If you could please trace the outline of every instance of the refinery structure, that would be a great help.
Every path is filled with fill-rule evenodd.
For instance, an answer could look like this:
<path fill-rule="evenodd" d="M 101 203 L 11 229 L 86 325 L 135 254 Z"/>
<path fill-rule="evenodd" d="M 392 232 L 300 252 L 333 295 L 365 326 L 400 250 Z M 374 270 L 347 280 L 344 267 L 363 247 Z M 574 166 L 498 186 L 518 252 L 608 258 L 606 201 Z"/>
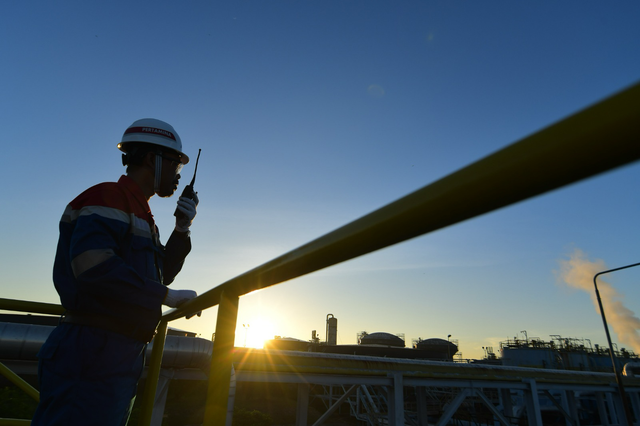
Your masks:
<path fill-rule="evenodd" d="M 274 424 L 321 425 L 338 416 L 343 424 L 366 425 L 513 425 L 527 424 L 534 425 L 560 424 L 603 425 L 621 424 L 621 403 L 616 398 L 609 351 L 586 340 L 552 335 L 548 341 L 537 338 L 514 339 L 501 342 L 499 354 L 486 347 L 484 359 L 468 360 L 457 357 L 458 342 L 438 338 L 416 339 L 407 347 L 403 336 L 384 332 L 358 333 L 358 343 L 353 345 L 337 345 L 338 319 L 330 313 L 326 319 L 326 339 L 321 342 L 315 330 L 308 341 L 278 336 L 266 343 L 264 349 L 235 348 L 234 371 L 228 405 L 230 419 L 238 405 L 247 406 L 266 395 L 275 398 L 267 406 L 260 404 L 258 408 L 283 422 Z M 192 333 L 172 329 L 166 339 L 159 386 L 155 399 L 154 417 L 151 424 L 159 426 L 171 418 L 172 407 L 170 389 L 188 383 L 192 389 L 207 383 L 208 367 L 215 342 L 197 337 Z M 27 315 L 0 315 L 0 362 L 33 383 L 37 369 L 36 353 L 53 328 L 54 318 Z M 640 381 L 633 376 L 640 364 L 637 355 L 621 348 L 614 355 L 628 385 L 630 401 L 635 410 L 640 410 Z M 192 409 L 196 413 L 199 408 L 196 400 Z"/>
<path fill-rule="evenodd" d="M 363 331 L 357 334 L 357 345 L 337 345 L 337 339 L 338 319 L 332 314 L 328 314 L 326 320 L 326 339 L 323 343 L 317 335 L 316 330 L 311 331 L 311 340 L 306 341 L 288 337 L 275 336 L 273 340 L 266 341 L 263 348 L 271 350 L 288 350 L 308 352 L 367 356 L 379 356 L 393 358 L 451 361 L 453 356 L 459 351 L 455 340 L 451 341 L 437 338 L 432 338 L 424 340 L 420 338 L 414 341 L 411 346 L 407 347 L 404 334 L 394 334 L 386 332 L 374 332 L 370 333 Z"/>
<path fill-rule="evenodd" d="M 496 354 L 493 347 L 484 348 L 485 355 L 483 359 L 463 359 L 458 350 L 458 341 L 439 338 L 415 339 L 407 346 L 404 334 L 394 334 L 386 332 L 376 332 L 370 333 L 363 331 L 357 334 L 357 345 L 337 345 L 338 319 L 332 314 L 327 314 L 326 341 L 321 341 L 314 329 L 311 334 L 311 340 L 302 340 L 294 338 L 277 336 L 265 343 L 265 349 L 370 356 L 477 364 L 497 365 L 560 370 L 604 372 L 613 372 L 610 350 L 586 339 L 549 335 L 549 341 L 536 337 L 529 338 L 524 330 L 524 339 L 515 338 L 499 342 L 499 354 Z M 627 364 L 634 365 L 640 362 L 639 356 L 633 352 L 614 344 L 614 353 L 618 370 L 622 371 Z"/>

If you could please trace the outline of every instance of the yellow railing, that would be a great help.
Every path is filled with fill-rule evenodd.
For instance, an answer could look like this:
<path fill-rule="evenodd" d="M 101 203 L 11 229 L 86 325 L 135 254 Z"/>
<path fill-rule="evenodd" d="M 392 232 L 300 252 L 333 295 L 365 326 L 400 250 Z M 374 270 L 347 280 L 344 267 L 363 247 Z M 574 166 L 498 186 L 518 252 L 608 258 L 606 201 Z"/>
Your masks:
<path fill-rule="evenodd" d="M 27 301 L 15 300 L 0 298 L 0 310 L 18 311 L 43 314 L 60 315 L 65 311 L 61 305 Z M 5 377 L 34 400 L 39 402 L 39 392 L 2 363 L 0 363 L 0 374 Z M 30 420 L 0 418 L 0 426 L 28 425 L 31 423 Z"/>
<path fill-rule="evenodd" d="M 31 420 L 15 419 L 0 419 L 0 425 L 5 426 L 28 426 L 31 424 Z"/>
<path fill-rule="evenodd" d="M 39 392 L 28 383 L 21 378 L 15 373 L 7 367 L 4 364 L 0 363 L 0 374 L 5 377 L 14 384 L 20 389 L 25 392 L 33 399 L 37 402 L 39 401 Z M 28 425 L 32 422 L 30 420 L 16 419 L 0 418 L 0 426 Z"/>
<path fill-rule="evenodd" d="M 239 297 L 255 290 L 271 286 L 483 214 L 632 162 L 640 158 L 640 83 L 628 89 L 571 116 L 435 182 L 342 227 L 224 283 L 206 292 L 177 309 L 168 310 L 163 316 L 153 347 L 146 386 L 142 396 L 141 425 L 150 424 L 168 322 L 219 305 L 203 426 L 225 425 Z"/>
<path fill-rule="evenodd" d="M 25 312 L 60 316 L 64 313 L 64 309 L 61 305 L 45 303 L 0 298 L 0 310 L 18 311 Z"/>
<path fill-rule="evenodd" d="M 637 160 L 640 153 L 640 83 L 571 116 L 466 167 L 313 241 L 207 291 L 178 309 L 168 311 L 163 317 L 167 322 L 214 306 L 219 305 L 205 413 L 204 426 L 224 425 L 229 390 L 232 353 L 239 297 L 252 291 L 274 285 L 477 216 Z M 147 397 L 143 408 L 145 425 L 150 424 L 152 397 Z M 153 351 L 162 351 L 163 345 L 154 345 Z M 162 357 L 157 355 L 154 362 L 160 362 Z"/>

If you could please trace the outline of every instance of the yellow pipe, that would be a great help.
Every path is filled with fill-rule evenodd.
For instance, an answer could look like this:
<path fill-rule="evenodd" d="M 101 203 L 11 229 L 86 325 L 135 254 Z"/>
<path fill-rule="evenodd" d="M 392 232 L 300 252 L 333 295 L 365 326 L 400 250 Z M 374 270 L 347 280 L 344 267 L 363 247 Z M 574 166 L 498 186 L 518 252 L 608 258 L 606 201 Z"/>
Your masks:
<path fill-rule="evenodd" d="M 233 359 L 233 354 L 239 299 L 236 295 L 223 292 L 220 296 L 213 349 L 212 354 L 208 389 L 203 426 L 219 426 L 225 424 Z"/>
<path fill-rule="evenodd" d="M 156 391 L 160 373 L 162 360 L 168 325 L 167 320 L 162 320 L 157 328 L 157 333 L 154 338 L 151 356 L 149 361 L 149 365 L 141 403 L 140 425 L 147 426 L 151 424 Z"/>
<path fill-rule="evenodd" d="M 27 426 L 31 424 L 31 420 L 15 419 L 10 419 L 0 418 L 0 426 Z"/>
<path fill-rule="evenodd" d="M 0 298 L 0 310 L 18 311 L 34 313 L 57 315 L 62 315 L 65 310 L 61 305 L 37 302 L 26 301 Z"/>
<path fill-rule="evenodd" d="M 165 313 L 167 319 L 172 320 L 216 305 L 223 291 L 231 291 L 238 296 L 294 278 L 460 222 L 638 160 L 640 154 L 640 83 L 630 88 L 532 135 L 336 230 L 220 285 L 187 302 L 178 309 Z"/>
<path fill-rule="evenodd" d="M 20 389 L 29 395 L 33 399 L 37 402 L 39 402 L 39 392 L 33 387 L 10 369 L 7 366 L 0 362 L 0 374 L 8 379 Z"/>

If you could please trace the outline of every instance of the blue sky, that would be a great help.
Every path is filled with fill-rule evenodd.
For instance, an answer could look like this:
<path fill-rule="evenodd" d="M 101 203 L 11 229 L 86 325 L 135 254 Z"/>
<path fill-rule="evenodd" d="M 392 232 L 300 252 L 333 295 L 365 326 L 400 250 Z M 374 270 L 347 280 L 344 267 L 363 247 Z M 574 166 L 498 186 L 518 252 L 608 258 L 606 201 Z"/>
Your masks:
<path fill-rule="evenodd" d="M 175 127 L 192 159 L 203 148 L 196 185 L 201 201 L 193 230 L 193 251 L 174 286 L 203 292 L 436 180 L 640 80 L 640 3 L 633 1 L 515 1 L 247 0 L 243 1 L 133 2 L 3 2 L 0 6 L 0 112 L 7 165 L 0 249 L 4 297 L 57 303 L 50 277 L 59 219 L 65 205 L 81 191 L 98 182 L 116 180 L 124 172 L 116 146 L 126 126 L 145 116 L 166 120 Z M 307 340 L 315 328 L 324 340 L 325 317 L 330 312 L 338 318 L 338 343 L 355 343 L 358 331 L 404 333 L 407 339 L 453 336 L 464 357 L 481 357 L 485 347 L 522 334 L 548 339 L 551 333 L 605 343 L 601 322 L 586 292 L 558 283 L 562 262 L 581 249 L 585 261 L 615 267 L 640 261 L 637 189 L 640 165 L 632 165 L 346 263 L 240 298 L 238 345 L 278 334 Z M 640 314 L 640 271 L 628 270 L 607 278 L 624 297 L 625 306 Z M 165 239 L 171 231 L 175 199 L 152 199 L 151 206 Z M 214 331 L 216 308 L 197 319 L 176 321 L 172 326 L 197 331 L 207 338 Z M 182 182 L 191 180 L 192 165 L 185 167 Z"/>

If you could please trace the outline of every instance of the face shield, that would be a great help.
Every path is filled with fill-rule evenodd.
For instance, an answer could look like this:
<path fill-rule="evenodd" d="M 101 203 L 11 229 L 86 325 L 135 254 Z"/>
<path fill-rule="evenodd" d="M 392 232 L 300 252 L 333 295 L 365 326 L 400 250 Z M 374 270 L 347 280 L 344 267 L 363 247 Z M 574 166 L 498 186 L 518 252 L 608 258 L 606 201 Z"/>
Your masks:
<path fill-rule="evenodd" d="M 166 153 L 160 153 L 159 156 L 163 159 L 168 161 L 172 170 L 175 170 L 175 174 L 179 174 L 182 169 L 184 165 L 181 160 L 181 159 L 176 156 L 171 155 Z"/>
<path fill-rule="evenodd" d="M 170 168 L 174 173 L 174 175 L 178 175 L 182 169 L 184 165 L 181 159 L 176 155 L 171 154 L 164 152 L 156 152 L 155 168 L 154 191 L 155 193 L 159 193 L 162 174 L 162 170 L 166 160 Z"/>

